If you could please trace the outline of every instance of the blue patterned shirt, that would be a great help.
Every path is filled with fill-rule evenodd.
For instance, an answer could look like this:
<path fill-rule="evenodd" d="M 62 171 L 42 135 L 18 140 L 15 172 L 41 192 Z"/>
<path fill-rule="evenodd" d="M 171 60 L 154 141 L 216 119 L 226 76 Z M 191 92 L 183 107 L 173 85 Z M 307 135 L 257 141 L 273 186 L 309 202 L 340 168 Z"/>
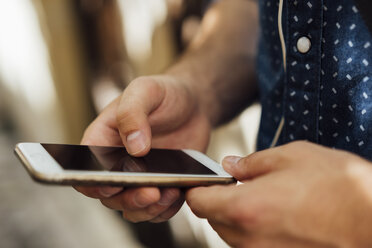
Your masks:
<path fill-rule="evenodd" d="M 284 0 L 282 24 L 286 50 L 286 70 L 284 70 L 282 53 L 278 30 L 278 0 L 259 0 L 261 33 L 257 61 L 262 112 L 261 121 L 257 144 L 259 150 L 269 148 L 282 117 L 284 124 L 277 144 L 284 144 L 296 140 L 306 140 L 327 146 L 350 151 L 372 160 L 372 38 L 353 0 Z M 309 49 L 305 54 L 299 51 L 298 43 L 300 38 L 310 41 Z"/>

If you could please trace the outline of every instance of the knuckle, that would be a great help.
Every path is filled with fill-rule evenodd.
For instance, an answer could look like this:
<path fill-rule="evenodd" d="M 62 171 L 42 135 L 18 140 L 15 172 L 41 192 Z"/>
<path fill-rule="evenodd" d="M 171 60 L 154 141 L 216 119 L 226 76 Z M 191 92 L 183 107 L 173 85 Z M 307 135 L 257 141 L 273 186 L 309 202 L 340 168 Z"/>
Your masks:
<path fill-rule="evenodd" d="M 137 223 L 147 221 L 149 221 L 157 217 L 158 216 L 153 216 L 148 214 L 144 211 L 125 211 L 125 209 L 122 213 L 123 218 L 133 223 Z"/>
<path fill-rule="evenodd" d="M 282 154 L 283 158 L 290 159 L 297 158 L 301 157 L 302 158 L 308 157 L 313 155 L 310 153 L 309 152 L 310 149 L 314 148 L 314 144 L 311 143 L 307 141 L 302 140 L 300 141 L 296 141 L 289 143 L 289 144 L 282 147 L 284 152 Z"/>
<path fill-rule="evenodd" d="M 244 162 L 244 166 L 249 167 L 259 166 L 265 168 L 269 169 L 278 163 L 278 157 L 274 155 L 270 156 L 264 156 L 263 154 L 259 153 L 255 153 L 250 155 L 242 162 Z"/>
<path fill-rule="evenodd" d="M 134 131 L 138 129 L 138 125 L 137 121 L 138 117 L 138 113 L 137 111 L 133 111 L 133 109 L 123 108 L 117 112 L 117 118 L 116 116 L 117 122 L 117 124 L 119 129 L 123 134 L 128 135 L 129 133 Z"/>
<path fill-rule="evenodd" d="M 154 216 L 154 217 L 158 215 L 162 212 L 166 210 L 167 209 L 163 209 L 165 208 L 156 204 L 154 204 L 146 208 L 146 210 L 145 210 L 148 215 L 153 216 Z"/>
<path fill-rule="evenodd" d="M 133 80 L 132 79 L 131 85 L 140 85 L 150 83 L 153 81 L 152 77 L 148 76 L 140 76 L 138 77 Z"/>
<path fill-rule="evenodd" d="M 253 153 L 249 155 L 250 156 L 245 157 L 238 162 L 242 164 L 244 165 L 242 166 L 248 167 L 257 163 L 260 163 L 261 157 L 258 153 Z"/>
<path fill-rule="evenodd" d="M 298 149 L 307 148 L 312 145 L 311 144 L 311 143 L 307 141 L 303 140 L 298 140 L 300 141 L 296 141 L 289 143 L 287 147 L 292 150 L 294 149 Z"/>
<path fill-rule="evenodd" d="M 135 79 L 131 82 L 129 86 L 128 91 L 131 92 L 131 90 L 136 91 L 138 90 L 136 89 L 146 90 L 144 91 L 148 94 L 150 94 L 154 92 L 159 92 L 161 89 L 159 82 L 159 80 L 156 80 L 156 78 L 152 76 L 142 76 Z"/>
<path fill-rule="evenodd" d="M 131 211 L 135 210 L 139 210 L 138 206 L 137 208 L 136 206 L 133 199 L 133 196 L 127 193 L 128 194 L 124 194 L 121 198 L 119 203 L 122 209 L 125 210 L 131 210 Z"/>
<path fill-rule="evenodd" d="M 167 220 L 171 218 L 179 211 L 183 204 L 183 201 L 181 201 L 181 202 L 165 211 L 158 216 L 162 218 L 162 219 Z"/>
<path fill-rule="evenodd" d="M 122 217 L 127 220 L 133 223 L 138 223 L 143 221 L 145 221 L 140 218 L 137 217 L 139 216 L 132 215 L 134 214 L 130 211 L 122 211 Z"/>

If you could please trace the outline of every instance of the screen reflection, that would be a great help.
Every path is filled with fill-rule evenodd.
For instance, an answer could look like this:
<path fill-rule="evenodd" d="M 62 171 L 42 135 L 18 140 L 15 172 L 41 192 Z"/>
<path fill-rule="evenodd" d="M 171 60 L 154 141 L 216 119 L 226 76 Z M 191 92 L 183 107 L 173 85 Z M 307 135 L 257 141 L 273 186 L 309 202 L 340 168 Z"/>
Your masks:
<path fill-rule="evenodd" d="M 177 150 L 157 149 L 152 149 L 145 157 L 133 157 L 129 155 L 124 147 L 109 147 L 89 146 L 71 145 L 49 144 L 41 144 L 45 149 L 60 165 L 65 170 L 106 171 L 129 172 L 129 173 L 138 172 L 164 173 L 177 174 L 204 174 L 217 175 L 215 173 L 188 155 L 181 151 Z"/>

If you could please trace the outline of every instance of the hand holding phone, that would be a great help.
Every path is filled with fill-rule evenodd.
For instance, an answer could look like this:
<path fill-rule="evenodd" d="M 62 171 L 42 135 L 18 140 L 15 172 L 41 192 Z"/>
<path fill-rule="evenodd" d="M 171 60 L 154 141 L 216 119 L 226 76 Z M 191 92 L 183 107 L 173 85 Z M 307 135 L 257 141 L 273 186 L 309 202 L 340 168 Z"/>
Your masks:
<path fill-rule="evenodd" d="M 131 82 L 120 97 L 107 106 L 85 132 L 82 143 L 84 145 L 119 146 L 124 145 L 132 156 L 142 156 L 148 153 L 151 147 L 156 148 L 167 148 L 178 149 L 189 148 L 205 152 L 209 139 L 211 125 L 206 115 L 202 112 L 198 97 L 198 93 L 189 87 L 189 79 L 173 75 L 159 75 L 138 78 Z M 78 190 L 84 194 L 91 197 L 100 198 L 103 204 L 110 208 L 122 210 L 125 218 L 134 222 L 143 221 L 159 222 L 167 220 L 177 212 L 184 200 L 182 192 L 176 188 L 141 187 L 134 189 L 127 189 L 100 187 L 79 187 Z"/>

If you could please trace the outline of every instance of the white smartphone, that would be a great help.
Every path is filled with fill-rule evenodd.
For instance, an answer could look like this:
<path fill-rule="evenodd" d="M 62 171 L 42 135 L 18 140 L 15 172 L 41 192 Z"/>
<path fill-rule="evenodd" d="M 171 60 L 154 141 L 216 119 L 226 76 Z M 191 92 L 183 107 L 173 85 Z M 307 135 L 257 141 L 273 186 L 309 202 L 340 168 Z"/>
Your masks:
<path fill-rule="evenodd" d="M 234 178 L 223 170 L 222 166 L 198 151 L 188 150 L 152 149 L 145 157 L 133 157 L 129 155 L 124 147 L 111 147 L 56 144 L 26 143 L 20 143 L 16 145 L 15 152 L 33 179 L 39 182 L 54 184 L 77 185 L 89 185 L 96 186 L 100 185 L 117 186 L 169 186 L 184 187 L 217 184 L 227 184 L 235 182 Z"/>

